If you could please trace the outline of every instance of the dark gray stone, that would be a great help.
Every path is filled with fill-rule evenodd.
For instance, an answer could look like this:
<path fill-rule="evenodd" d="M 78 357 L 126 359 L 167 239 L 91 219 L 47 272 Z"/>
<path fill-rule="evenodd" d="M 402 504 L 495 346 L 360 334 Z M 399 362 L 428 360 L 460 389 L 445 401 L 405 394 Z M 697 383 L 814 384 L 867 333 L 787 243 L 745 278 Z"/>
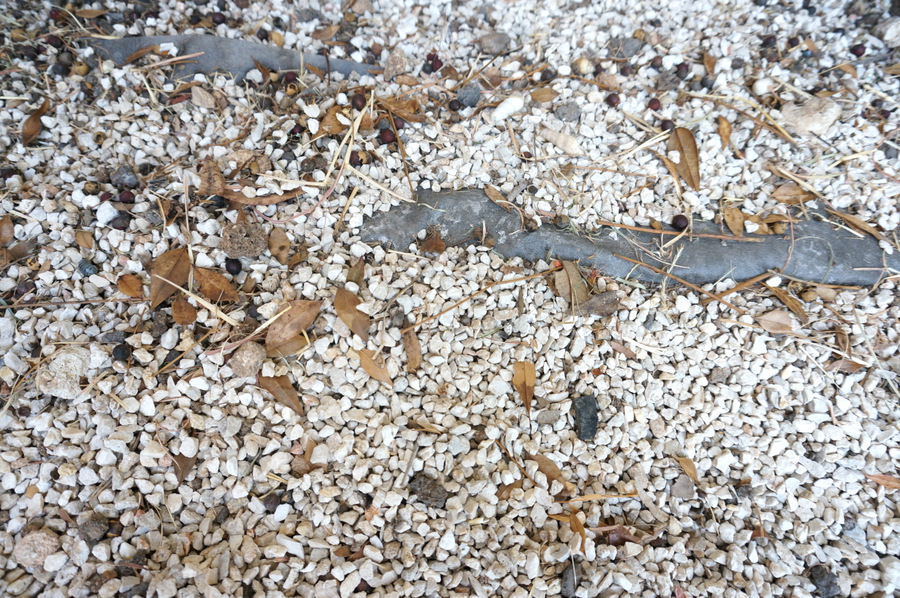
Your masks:
<path fill-rule="evenodd" d="M 125 188 L 130 189 L 136 189 L 140 184 L 140 179 L 134 171 L 129 166 L 119 166 L 110 176 L 110 182 L 114 185 L 121 189 Z"/>
<path fill-rule="evenodd" d="M 568 101 L 556 107 L 554 113 L 557 117 L 564 121 L 571 122 L 577 121 L 580 118 L 581 112 L 580 108 L 575 101 Z"/>
<path fill-rule="evenodd" d="M 457 98 L 465 107 L 475 107 L 479 102 L 481 95 L 481 86 L 476 83 L 470 83 L 458 91 Z"/>
<path fill-rule="evenodd" d="M 477 40 L 476 40 L 483 53 L 490 55 L 497 55 L 505 52 L 511 42 L 511 38 L 507 34 L 500 32 L 494 32 L 481 37 Z"/>
<path fill-rule="evenodd" d="M 623 37 L 621 38 L 615 38 L 610 41 L 609 48 L 610 55 L 619 58 L 629 58 L 635 56 L 644 47 L 644 42 L 634 37 Z"/>
<path fill-rule="evenodd" d="M 571 562 L 563 571 L 561 575 L 561 588 L 560 593 L 563 598 L 575 598 L 578 585 L 580 581 L 577 570 L 577 566 Z"/>
<path fill-rule="evenodd" d="M 821 598 L 834 598 L 841 595 L 841 591 L 838 582 L 838 576 L 828 568 L 822 565 L 816 565 L 809 569 L 809 579 L 816 587 L 818 594 Z"/>
<path fill-rule="evenodd" d="M 418 472 L 411 477 L 409 483 L 409 490 L 417 496 L 417 500 L 428 506 L 436 508 L 444 508 L 446 501 L 450 494 L 439 482 L 429 477 L 422 472 Z"/>
<path fill-rule="evenodd" d="M 592 441 L 596 434 L 598 425 L 598 416 L 597 412 L 598 408 L 595 395 L 586 395 L 573 399 L 573 410 L 577 434 L 578 438 L 584 441 Z"/>

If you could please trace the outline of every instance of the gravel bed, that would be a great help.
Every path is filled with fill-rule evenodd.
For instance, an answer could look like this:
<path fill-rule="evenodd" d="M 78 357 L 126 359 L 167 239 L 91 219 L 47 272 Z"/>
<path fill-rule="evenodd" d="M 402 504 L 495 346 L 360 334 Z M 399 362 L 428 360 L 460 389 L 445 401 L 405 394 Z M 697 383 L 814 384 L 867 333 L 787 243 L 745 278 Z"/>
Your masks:
<path fill-rule="evenodd" d="M 727 228 L 722 215 L 735 206 L 749 216 L 804 217 L 804 206 L 829 207 L 876 228 L 885 251 L 896 251 L 900 214 L 897 146 L 900 21 L 884 2 L 737 0 L 685 2 L 405 2 L 358 0 L 342 3 L 161 0 L 153 3 L 79 2 L 65 10 L 49 2 L 24 2 L 4 12 L 0 61 L 0 299 L 0 596 L 334 596 L 887 596 L 900 594 L 900 436 L 897 272 L 874 288 L 832 288 L 776 276 L 726 298 L 737 311 L 676 283 L 651 286 L 584 271 L 593 291 L 618 298 L 612 315 L 577 315 L 561 290 L 554 255 L 533 263 L 502 259 L 485 243 L 436 249 L 432 230 L 393 250 L 360 242 L 364 218 L 408 201 L 413 189 L 446 190 L 492 187 L 518 210 L 526 227 L 556 226 L 587 233 L 603 222 L 649 227 L 683 214 Z M 80 38 L 89 33 L 123 36 L 205 33 L 389 67 L 386 74 L 344 76 L 309 70 L 287 77 L 254 69 L 240 82 L 222 73 L 196 74 L 188 83 L 169 80 L 173 48 L 164 46 L 123 66 L 102 59 Z M 322 302 L 305 333 L 311 345 L 289 358 L 274 354 L 262 326 L 299 301 Z M 675 180 L 662 158 L 681 164 L 664 139 L 669 124 L 689 129 L 698 143 L 699 190 Z M 161 297 L 159 272 L 175 278 L 181 268 L 194 291 Z M 518 362 L 534 364 L 533 401 L 524 403 Z M 234 186 L 209 195 L 210 180 L 211 164 Z M 365 122 L 356 94 L 361 92 L 377 118 Z M 803 207 L 784 201 L 788 183 L 805 200 Z M 352 160 L 341 141 L 356 122 Z M 724 294 L 735 282 L 725 279 L 703 289 Z M 421 347 L 422 363 L 414 368 L 411 335 Z M 237 301 L 214 301 L 229 290 Z"/>

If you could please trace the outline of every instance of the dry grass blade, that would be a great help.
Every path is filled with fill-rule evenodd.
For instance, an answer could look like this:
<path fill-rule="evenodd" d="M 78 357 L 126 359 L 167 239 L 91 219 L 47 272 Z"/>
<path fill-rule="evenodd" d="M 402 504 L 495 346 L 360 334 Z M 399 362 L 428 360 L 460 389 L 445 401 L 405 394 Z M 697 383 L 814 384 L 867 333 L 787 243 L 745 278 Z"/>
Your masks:
<path fill-rule="evenodd" d="M 187 249 L 183 247 L 167 251 L 154 260 L 150 267 L 151 276 L 150 289 L 150 308 L 154 309 L 163 301 L 173 294 L 178 286 L 182 286 L 186 284 L 190 275 L 191 265 Z"/>
<path fill-rule="evenodd" d="M 668 151 L 678 151 L 680 155 L 680 160 L 676 165 L 676 169 L 678 173 L 693 190 L 700 191 L 700 185 L 699 156 L 695 138 L 692 132 L 688 129 L 681 127 L 676 127 L 669 138 L 667 147 Z"/>
<path fill-rule="evenodd" d="M 861 232 L 868 234 L 879 240 L 887 241 L 887 238 L 873 227 L 861 219 L 859 217 L 834 210 L 828 209 L 828 212 L 842 219 L 850 226 Z"/>
<path fill-rule="evenodd" d="M 699 484 L 699 478 L 697 470 L 695 465 L 691 459 L 686 457 L 674 457 L 679 464 L 685 473 L 695 484 Z"/>
<path fill-rule="evenodd" d="M 269 326 L 265 341 L 267 352 L 271 352 L 296 339 L 313 324 L 321 308 L 322 301 L 296 300 L 288 303 L 288 309 L 279 315 L 281 316 Z"/>
<path fill-rule="evenodd" d="M 364 349 L 359 352 L 362 368 L 368 374 L 373 378 L 390 386 L 394 385 L 392 379 L 384 364 L 384 357 L 380 352 L 376 353 L 374 350 Z"/>
<path fill-rule="evenodd" d="M 514 363 L 513 384 L 523 401 L 527 413 L 530 417 L 531 406 L 534 393 L 535 383 L 536 378 L 535 365 L 530 362 L 518 361 Z"/>
<path fill-rule="evenodd" d="M 421 366 L 423 359 L 420 342 L 414 330 L 405 330 L 402 335 L 404 344 L 406 351 L 408 360 L 406 369 L 409 373 L 413 373 Z"/>
<path fill-rule="evenodd" d="M 334 303 L 334 307 L 338 316 L 348 327 L 351 331 L 359 336 L 364 342 L 368 341 L 369 335 L 370 319 L 368 315 L 358 310 L 357 307 L 362 301 L 352 293 L 344 289 L 339 288 L 336 292 Z"/>
<path fill-rule="evenodd" d="M 874 474 L 872 475 L 866 474 L 867 478 L 875 483 L 890 489 L 900 489 L 900 478 L 891 475 L 883 474 Z"/>
<path fill-rule="evenodd" d="M 221 274 L 213 270 L 198 267 L 194 269 L 194 276 L 196 281 L 199 285 L 200 292 L 212 301 L 221 302 L 237 302 L 240 298 L 238 293 L 231 282 Z"/>
<path fill-rule="evenodd" d="M 638 497 L 638 493 L 614 494 L 606 494 L 592 493 L 565 500 L 555 501 L 562 504 L 595 500 L 607 500 L 625 498 L 634 498 Z"/>
<path fill-rule="evenodd" d="M 260 374 L 258 377 L 258 382 L 260 386 L 271 394 L 277 401 L 293 410 L 299 415 L 303 416 L 303 408 L 297 392 L 292 385 L 288 376 L 267 377 Z"/>
<path fill-rule="evenodd" d="M 529 460 L 535 461 L 538 465 L 538 470 L 546 476 L 549 485 L 552 486 L 553 481 L 559 482 L 563 487 L 559 494 L 564 493 L 570 495 L 576 490 L 576 486 L 572 483 L 566 480 L 558 466 L 550 459 L 542 455 L 536 454 L 530 454 L 526 452 L 525 455 Z"/>
<path fill-rule="evenodd" d="M 44 99 L 43 103 L 37 110 L 27 117 L 22 126 L 21 131 L 21 136 L 23 145 L 27 146 L 34 142 L 41 132 L 43 127 L 41 121 L 41 117 L 49 110 L 50 104 L 48 99 Z"/>

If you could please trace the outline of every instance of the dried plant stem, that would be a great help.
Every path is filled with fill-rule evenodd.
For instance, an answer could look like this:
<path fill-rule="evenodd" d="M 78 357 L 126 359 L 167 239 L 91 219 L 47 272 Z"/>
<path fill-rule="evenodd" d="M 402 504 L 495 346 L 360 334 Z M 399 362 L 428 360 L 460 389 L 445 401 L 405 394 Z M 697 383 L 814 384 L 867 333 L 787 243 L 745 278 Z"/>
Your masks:
<path fill-rule="evenodd" d="M 657 230 L 651 228 L 620 224 L 604 220 L 597 220 L 596 223 L 602 226 L 606 226 L 642 232 L 650 233 L 673 236 L 677 236 L 684 233 L 677 231 Z M 694 238 L 707 238 L 729 240 L 745 242 L 764 242 L 764 239 L 741 237 L 736 237 L 731 235 L 696 233 L 688 233 L 688 236 Z"/>

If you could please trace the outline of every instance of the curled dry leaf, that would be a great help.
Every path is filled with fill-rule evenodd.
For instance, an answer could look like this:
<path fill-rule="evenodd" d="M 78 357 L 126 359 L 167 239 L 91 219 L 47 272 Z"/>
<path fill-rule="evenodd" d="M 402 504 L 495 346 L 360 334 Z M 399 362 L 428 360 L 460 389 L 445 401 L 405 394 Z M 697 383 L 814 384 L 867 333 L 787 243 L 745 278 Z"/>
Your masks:
<path fill-rule="evenodd" d="M 120 277 L 117 282 L 117 289 L 125 295 L 132 298 L 139 298 L 143 296 L 143 281 L 135 275 L 131 274 L 125 274 Z"/>
<path fill-rule="evenodd" d="M 6 214 L 0 221 L 0 245 L 7 245 L 14 237 L 14 224 L 9 214 Z"/>
<path fill-rule="evenodd" d="M 183 287 L 187 282 L 191 268 L 187 248 L 177 248 L 164 253 L 154 260 L 150 267 L 151 278 L 150 291 L 151 309 L 154 309 L 174 292 L 176 288 L 167 282 L 163 278 Z"/>
<path fill-rule="evenodd" d="M 721 148 L 724 149 L 730 144 L 730 139 L 732 131 L 732 127 L 729 121 L 724 116 L 720 115 L 718 118 L 718 133 L 721 139 Z"/>
<path fill-rule="evenodd" d="M 884 474 L 874 474 L 872 475 L 866 474 L 867 478 L 875 483 L 890 489 L 900 489 L 900 478 L 892 475 Z"/>
<path fill-rule="evenodd" d="M 513 385 L 521 397 L 527 413 L 530 417 L 531 406 L 534 393 L 535 383 L 536 377 L 535 366 L 532 362 L 519 361 L 514 362 Z"/>
<path fill-rule="evenodd" d="M 373 378 L 392 387 L 393 382 L 391 377 L 385 366 L 383 354 L 369 349 L 364 349 L 359 352 L 362 368 L 367 373 Z"/>
<path fill-rule="evenodd" d="M 199 289 L 202 294 L 212 301 L 221 302 L 237 302 L 240 298 L 238 293 L 231 282 L 220 273 L 206 268 L 194 268 L 194 278 L 199 285 Z"/>
<path fill-rule="evenodd" d="M 826 371 L 837 371 L 845 373 L 854 373 L 867 366 L 863 364 L 849 359 L 839 359 L 830 363 L 825 367 Z"/>
<path fill-rule="evenodd" d="M 78 230 L 75 234 L 76 243 L 82 248 L 90 250 L 94 248 L 94 237 L 90 231 L 82 230 Z"/>
<path fill-rule="evenodd" d="M 586 531 L 583 524 L 578 516 L 579 511 L 577 509 L 573 509 L 569 515 L 569 523 L 573 532 L 578 534 L 581 538 L 580 551 L 585 554 L 586 539 L 587 541 Z"/>
<path fill-rule="evenodd" d="M 524 478 L 520 478 L 510 484 L 502 484 L 499 488 L 497 494 L 497 499 L 502 501 L 503 500 L 508 500 L 513 490 L 518 488 L 522 488 L 524 483 Z"/>
<path fill-rule="evenodd" d="M 180 455 L 173 455 L 172 459 L 177 481 L 179 485 L 184 481 L 187 476 L 194 467 L 198 456 L 187 457 Z"/>
<path fill-rule="evenodd" d="M 624 355 L 629 359 L 634 359 L 636 355 L 632 350 L 620 342 L 615 340 L 608 340 L 610 345 L 615 351 Z"/>
<path fill-rule="evenodd" d="M 314 30 L 311 36 L 314 40 L 321 41 L 327 40 L 331 38 L 339 31 L 340 27 L 338 24 L 333 24 Z"/>
<path fill-rule="evenodd" d="M 433 227 L 428 231 L 428 235 L 418 248 L 425 254 L 442 254 L 446 248 L 446 245 L 442 238 L 439 228 Z"/>
<path fill-rule="evenodd" d="M 703 63 L 708 75 L 712 77 L 715 74 L 716 58 L 707 52 L 704 52 L 703 57 Z"/>
<path fill-rule="evenodd" d="M 358 310 L 357 307 L 362 301 L 352 293 L 344 289 L 339 288 L 336 292 L 334 306 L 336 312 L 338 316 L 348 327 L 351 331 L 359 336 L 364 342 L 368 341 L 369 335 L 370 319 L 368 315 Z"/>
<path fill-rule="evenodd" d="M 758 324 L 766 331 L 774 334 L 785 333 L 789 333 L 795 330 L 789 313 L 783 310 L 773 310 L 761 315 L 756 318 Z"/>
<path fill-rule="evenodd" d="M 354 265 L 348 270 L 347 277 L 347 282 L 354 282 L 358 287 L 362 288 L 363 286 L 365 271 L 365 261 L 364 257 L 360 257 Z"/>
<path fill-rule="evenodd" d="M 587 283 L 584 279 L 578 266 L 574 262 L 568 261 L 563 261 L 561 270 L 556 271 L 554 281 L 556 290 L 559 295 L 570 302 L 570 306 L 574 307 L 582 303 L 588 299 L 589 295 L 589 288 Z"/>
<path fill-rule="evenodd" d="M 284 229 L 279 227 L 274 227 L 271 232 L 268 239 L 268 248 L 272 255 L 283 265 L 287 265 L 289 261 L 290 251 L 290 241 Z"/>
<path fill-rule="evenodd" d="M 771 197 L 782 203 L 789 205 L 798 205 L 815 198 L 814 194 L 793 182 L 789 182 L 781 185 L 772 192 Z"/>
<path fill-rule="evenodd" d="M 403 332 L 403 340 L 407 355 L 408 360 L 407 365 L 407 371 L 411 373 L 415 372 L 421 365 L 423 361 L 420 342 L 414 329 L 409 329 Z"/>
<path fill-rule="evenodd" d="M 633 534 L 626 528 L 622 525 L 618 525 L 607 531 L 608 544 L 612 546 L 623 546 L 628 542 L 639 544 L 641 542 L 640 538 Z"/>
<path fill-rule="evenodd" d="M 320 310 L 323 301 L 296 300 L 289 303 L 287 311 L 283 313 L 268 327 L 265 342 L 265 346 L 269 355 L 276 351 L 284 357 L 285 351 L 289 350 L 288 344 L 295 349 L 306 345 L 306 339 L 298 337 L 312 325 Z M 294 347 L 293 341 L 303 341 L 298 347 Z"/>
<path fill-rule="evenodd" d="M 184 326 L 188 326 L 194 323 L 197 318 L 197 310 L 187 299 L 183 294 L 179 294 L 173 301 L 172 306 L 172 315 L 175 323 Z"/>
<path fill-rule="evenodd" d="M 226 187 L 223 175 L 213 160 L 207 160 L 201 165 L 200 172 L 200 183 L 198 187 L 198 192 L 202 195 L 222 195 L 226 192 Z"/>
<path fill-rule="evenodd" d="M 297 392 L 286 375 L 274 377 L 268 377 L 258 374 L 258 382 L 260 386 L 274 396 L 277 401 L 293 410 L 299 415 L 303 416 L 303 408 Z"/>
<path fill-rule="evenodd" d="M 37 110 L 27 117 L 22 126 L 21 135 L 23 145 L 27 146 L 34 142 L 41 132 L 43 127 L 41 118 L 49 109 L 50 105 L 49 100 L 44 99 L 43 103 Z"/>
<path fill-rule="evenodd" d="M 828 209 L 828 212 L 844 220 L 847 224 L 861 232 L 870 235 L 879 240 L 887 241 L 886 237 L 872 226 L 857 216 Z"/>
<path fill-rule="evenodd" d="M 835 341 L 841 352 L 849 355 L 851 350 L 850 338 L 847 332 L 843 328 L 838 325 L 833 326 L 833 331 L 835 334 Z"/>
<path fill-rule="evenodd" d="M 544 474 L 548 480 L 548 484 L 552 486 L 552 481 L 558 481 L 564 487 L 560 494 L 572 495 L 576 489 L 576 485 L 566 480 L 558 466 L 550 458 L 537 454 L 530 454 L 526 452 L 525 455 L 527 459 L 535 461 L 538 465 L 538 470 Z"/>
<path fill-rule="evenodd" d="M 676 170 L 681 177 L 690 187 L 696 191 L 700 191 L 699 154 L 694 134 L 688 129 L 681 127 L 676 127 L 672 131 L 668 141 L 667 148 L 668 151 L 678 151 L 680 155 L 680 160 L 675 166 Z"/>
<path fill-rule="evenodd" d="M 744 229 L 745 215 L 739 208 L 733 207 L 729 207 L 724 210 L 724 219 L 728 228 L 735 237 L 743 237 Z"/>
<path fill-rule="evenodd" d="M 805 312 L 799 299 L 790 294 L 787 290 L 778 287 L 774 287 L 763 284 L 763 286 L 773 293 L 800 321 L 805 326 L 808 322 L 808 317 Z"/>
<path fill-rule="evenodd" d="M 679 464 L 685 473 L 695 484 L 699 484 L 699 478 L 697 470 L 695 465 L 691 459 L 686 457 L 674 457 Z"/>

